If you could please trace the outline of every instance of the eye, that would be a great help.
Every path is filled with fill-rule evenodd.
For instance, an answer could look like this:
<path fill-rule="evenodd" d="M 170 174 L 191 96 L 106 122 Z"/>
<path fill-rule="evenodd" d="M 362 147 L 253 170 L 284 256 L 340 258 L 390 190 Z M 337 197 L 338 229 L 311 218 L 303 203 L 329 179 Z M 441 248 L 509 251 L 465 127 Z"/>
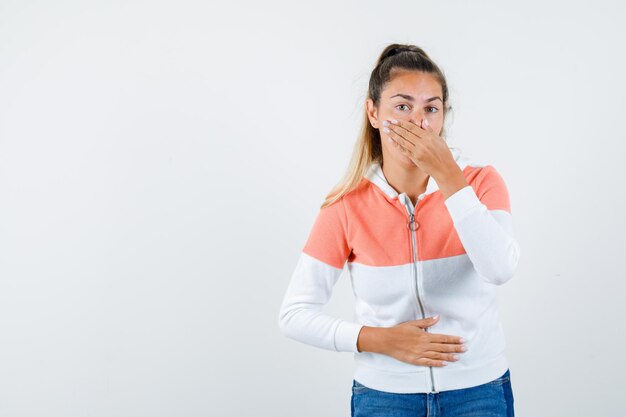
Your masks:
<path fill-rule="evenodd" d="M 403 104 L 396 106 L 396 108 L 403 106 L 407 106 L 408 107 L 407 105 Z"/>
<path fill-rule="evenodd" d="M 435 110 L 430 112 L 432 113 L 437 112 L 438 110 L 438 108 L 436 107 L 430 106 L 432 107 L 428 107 L 428 109 L 433 109 Z"/>

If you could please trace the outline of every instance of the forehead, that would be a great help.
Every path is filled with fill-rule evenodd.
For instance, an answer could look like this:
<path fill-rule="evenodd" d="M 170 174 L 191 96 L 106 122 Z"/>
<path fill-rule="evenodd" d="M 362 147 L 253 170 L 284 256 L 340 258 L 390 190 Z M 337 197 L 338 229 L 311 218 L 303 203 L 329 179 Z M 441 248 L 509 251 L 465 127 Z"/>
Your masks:
<path fill-rule="evenodd" d="M 392 77 L 386 84 L 382 93 L 383 97 L 387 98 L 398 93 L 408 94 L 419 98 L 424 97 L 428 98 L 432 96 L 442 95 L 442 89 L 440 84 L 435 75 L 419 71 L 398 71 L 392 73 Z"/>

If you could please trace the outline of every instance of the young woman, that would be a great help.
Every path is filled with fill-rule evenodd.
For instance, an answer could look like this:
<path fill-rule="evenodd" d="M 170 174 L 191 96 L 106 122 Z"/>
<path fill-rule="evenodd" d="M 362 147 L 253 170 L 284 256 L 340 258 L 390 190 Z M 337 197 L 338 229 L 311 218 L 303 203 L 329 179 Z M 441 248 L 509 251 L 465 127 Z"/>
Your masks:
<path fill-rule="evenodd" d="M 513 277 L 521 251 L 514 235 L 508 191 L 503 179 L 492 165 L 480 165 L 446 143 L 443 125 L 449 106 L 447 84 L 443 73 L 422 49 L 413 45 L 392 44 L 385 48 L 371 74 L 363 127 L 346 176 L 331 192 L 322 205 L 298 261 L 279 311 L 279 326 L 283 334 L 298 341 L 329 350 L 353 353 L 356 365 L 352 387 L 351 416 L 514 416 L 511 377 L 505 352 L 505 337 L 498 313 L 496 289 Z M 355 322 L 344 320 L 321 313 L 345 264 L 348 268 L 356 302 Z"/>

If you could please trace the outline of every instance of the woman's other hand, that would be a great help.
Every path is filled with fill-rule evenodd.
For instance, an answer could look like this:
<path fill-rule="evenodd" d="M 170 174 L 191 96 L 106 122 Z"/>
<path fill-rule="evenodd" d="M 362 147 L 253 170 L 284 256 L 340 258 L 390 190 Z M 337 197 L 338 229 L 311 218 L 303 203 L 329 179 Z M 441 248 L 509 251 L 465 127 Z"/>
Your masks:
<path fill-rule="evenodd" d="M 439 318 L 430 317 L 425 319 L 415 320 L 404 322 L 392 327 L 376 327 L 364 326 L 359 335 L 356 348 L 361 352 L 366 351 L 385 354 L 407 363 L 424 366 L 445 366 L 448 361 L 456 361 L 460 359 L 455 357 L 455 353 L 467 351 L 462 338 L 457 336 L 430 333 L 423 330 L 437 323 Z"/>

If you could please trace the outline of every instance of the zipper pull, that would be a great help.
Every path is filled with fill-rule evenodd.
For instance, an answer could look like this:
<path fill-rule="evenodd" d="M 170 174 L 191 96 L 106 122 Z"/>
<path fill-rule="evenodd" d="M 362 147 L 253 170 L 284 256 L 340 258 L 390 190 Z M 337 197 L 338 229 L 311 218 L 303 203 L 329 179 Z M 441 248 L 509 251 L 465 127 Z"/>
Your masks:
<path fill-rule="evenodd" d="M 410 215 L 410 219 L 408 223 L 407 222 L 407 226 L 410 230 L 414 231 L 417 230 L 417 227 L 414 227 L 416 224 L 414 220 L 414 215 L 412 212 Z"/>

